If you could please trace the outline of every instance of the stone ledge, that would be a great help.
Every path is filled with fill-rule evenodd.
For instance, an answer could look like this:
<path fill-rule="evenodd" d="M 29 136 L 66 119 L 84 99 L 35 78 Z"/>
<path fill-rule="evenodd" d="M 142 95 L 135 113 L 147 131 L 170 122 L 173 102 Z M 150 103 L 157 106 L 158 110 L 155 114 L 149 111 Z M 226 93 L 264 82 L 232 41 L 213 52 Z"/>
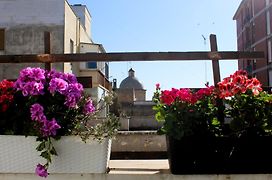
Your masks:
<path fill-rule="evenodd" d="M 235 175 L 183 175 L 161 174 L 109 174 L 52 174 L 46 179 L 49 180 L 118 180 L 122 179 L 127 180 L 140 180 L 138 179 L 145 180 L 268 180 L 272 179 L 272 174 L 257 174 Z M 0 174 L 0 179 L 3 180 L 40 180 L 41 178 L 36 176 L 35 174 Z"/>
<path fill-rule="evenodd" d="M 165 160 L 124 160 L 110 161 L 110 167 L 111 171 L 107 174 L 51 174 L 46 180 L 118 180 L 122 179 L 127 180 L 180 180 L 268 180 L 272 179 L 272 174 L 231 174 L 227 175 L 223 174 L 199 175 L 175 175 L 169 174 L 168 166 L 168 162 L 165 158 Z M 0 174 L 0 180 L 40 180 L 41 178 L 36 176 L 35 174 Z"/>
<path fill-rule="evenodd" d="M 167 148 L 166 147 L 166 140 L 165 136 L 161 135 L 157 135 L 156 131 L 122 131 L 120 132 L 119 132 L 115 140 L 112 141 L 112 152 L 166 152 Z"/>

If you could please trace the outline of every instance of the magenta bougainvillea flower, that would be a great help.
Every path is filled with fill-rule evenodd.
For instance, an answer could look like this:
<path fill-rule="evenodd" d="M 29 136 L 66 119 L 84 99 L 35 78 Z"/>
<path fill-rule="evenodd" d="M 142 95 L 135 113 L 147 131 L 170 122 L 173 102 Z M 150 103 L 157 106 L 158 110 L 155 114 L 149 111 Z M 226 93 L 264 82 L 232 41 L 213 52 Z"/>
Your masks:
<path fill-rule="evenodd" d="M 45 168 L 46 167 L 40 164 L 39 163 L 36 167 L 35 173 L 37 174 L 35 175 L 39 175 L 38 176 L 46 178 L 48 175 L 47 169 Z"/>
<path fill-rule="evenodd" d="M 84 90 L 82 85 L 78 83 L 76 78 L 73 74 L 69 74 L 55 71 L 56 70 L 46 71 L 40 68 L 29 68 L 24 69 L 20 72 L 20 76 L 14 84 L 14 86 L 16 93 L 20 94 L 24 97 L 29 108 L 30 116 L 37 134 L 41 143 L 41 144 L 37 150 L 42 152 L 41 156 L 47 160 L 47 163 L 43 165 L 38 164 L 36 170 L 36 174 L 43 177 L 47 177 L 48 173 L 47 172 L 48 167 L 51 162 L 51 155 L 56 155 L 56 152 L 51 143 L 51 138 L 54 138 L 71 133 L 71 124 L 75 125 L 77 123 L 86 116 L 94 112 L 95 108 L 92 101 L 89 97 L 85 97 L 83 93 Z M 46 146 L 42 143 L 48 144 Z"/>
<path fill-rule="evenodd" d="M 86 103 L 83 108 L 84 115 L 85 114 L 89 114 L 94 112 L 95 110 L 95 108 L 91 99 L 92 98 L 88 98 L 87 102 Z"/>

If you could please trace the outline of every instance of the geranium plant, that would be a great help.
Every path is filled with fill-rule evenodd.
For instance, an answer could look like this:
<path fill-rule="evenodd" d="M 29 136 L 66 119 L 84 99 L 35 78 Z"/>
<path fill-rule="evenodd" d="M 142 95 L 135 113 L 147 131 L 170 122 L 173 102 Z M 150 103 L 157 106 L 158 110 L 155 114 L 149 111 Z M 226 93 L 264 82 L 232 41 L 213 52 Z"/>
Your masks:
<path fill-rule="evenodd" d="M 260 135 L 271 135 L 272 131 L 272 95 L 267 92 L 262 90 L 260 82 L 257 78 L 248 78 L 246 71 L 240 70 L 225 78 L 214 87 L 213 86 L 204 88 L 194 92 L 192 90 L 184 88 L 180 89 L 163 90 L 157 85 L 153 100 L 157 105 L 153 107 L 156 112 L 156 119 L 165 123 L 160 131 L 169 135 L 174 136 L 179 139 L 184 136 L 190 135 L 204 131 L 215 133 L 215 135 L 236 135 L 238 136 L 251 134 Z M 223 115 L 229 119 L 229 122 L 221 121 L 218 120 L 219 114 L 219 108 L 223 111 Z M 218 104 L 219 99 L 221 99 L 222 104 Z M 230 130 L 227 130 L 229 125 Z M 220 105 L 223 107 L 217 107 Z"/>
<path fill-rule="evenodd" d="M 170 90 L 161 90 L 161 89 L 158 83 L 156 86 L 156 91 L 154 94 L 153 100 L 156 104 L 153 108 L 156 112 L 156 119 L 163 122 L 163 125 L 159 132 L 175 138 L 179 139 L 185 136 L 196 135 L 206 135 L 212 133 L 210 132 L 216 133 L 218 128 L 219 123 L 217 119 L 217 109 L 215 105 L 214 86 L 208 86 L 195 92 L 189 89 L 185 88 L 177 89 L 173 88 Z"/>
<path fill-rule="evenodd" d="M 257 78 L 248 78 L 247 71 L 239 70 L 224 79 L 218 84 L 219 93 L 219 97 L 222 98 L 226 106 L 224 113 L 228 117 L 230 117 L 230 127 L 231 131 L 235 134 L 239 136 L 244 135 L 264 135 L 271 134 L 272 126 L 271 122 L 272 114 L 271 108 L 272 96 L 266 92 L 261 89 L 261 84 Z"/>
<path fill-rule="evenodd" d="M 13 97 L 14 92 L 13 85 L 14 83 L 10 81 L 4 80 L 1 82 L 0 83 L 0 105 L 1 109 L 0 107 L 1 112 L 3 112 L 7 111 L 8 108 L 12 103 L 14 99 L 14 95 Z"/>
<path fill-rule="evenodd" d="M 40 68 L 28 68 L 21 70 L 19 77 L 14 83 L 6 80 L 5 80 L 0 83 L 0 104 L 3 117 L 0 122 L 0 134 L 29 135 L 37 136 L 37 141 L 40 142 L 36 150 L 40 152 L 40 156 L 46 159 L 46 164 L 38 164 L 36 168 L 36 174 L 42 177 L 47 177 L 48 173 L 47 170 L 52 160 L 52 155 L 58 155 L 52 143 L 52 139 L 58 139 L 65 135 L 80 135 L 85 140 L 94 134 L 99 141 L 105 137 L 114 135 L 118 126 L 117 119 L 111 117 L 112 121 L 106 121 L 96 127 L 98 128 L 89 125 L 89 121 L 98 111 L 95 106 L 90 97 L 84 94 L 83 86 L 79 83 L 74 75 L 55 71 L 56 70 L 46 71 Z"/>

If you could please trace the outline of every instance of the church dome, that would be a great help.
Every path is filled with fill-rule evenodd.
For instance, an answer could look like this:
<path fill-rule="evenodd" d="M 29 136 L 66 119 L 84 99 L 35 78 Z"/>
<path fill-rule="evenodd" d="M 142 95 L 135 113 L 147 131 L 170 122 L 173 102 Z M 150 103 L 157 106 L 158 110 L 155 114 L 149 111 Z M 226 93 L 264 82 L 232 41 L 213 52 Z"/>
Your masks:
<path fill-rule="evenodd" d="M 143 89 L 143 86 L 138 80 L 135 76 L 135 71 L 131 68 L 129 71 L 129 76 L 123 80 L 120 84 L 120 89 Z"/>

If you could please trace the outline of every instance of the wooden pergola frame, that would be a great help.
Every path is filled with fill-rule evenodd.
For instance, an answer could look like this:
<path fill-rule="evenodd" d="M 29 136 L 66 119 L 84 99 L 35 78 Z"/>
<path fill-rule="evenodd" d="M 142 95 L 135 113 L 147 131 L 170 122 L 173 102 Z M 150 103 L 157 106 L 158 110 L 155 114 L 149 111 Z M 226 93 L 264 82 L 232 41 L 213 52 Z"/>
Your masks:
<path fill-rule="evenodd" d="M 111 62 L 134 61 L 180 61 L 203 60 L 212 60 L 214 80 L 215 86 L 220 80 L 220 75 L 219 60 L 248 59 L 248 60 L 253 59 L 259 60 L 264 58 L 264 52 L 253 52 L 231 51 L 217 51 L 217 44 L 215 35 L 210 35 L 210 39 L 211 51 L 199 52 L 127 52 L 105 53 L 96 53 L 74 54 L 50 54 L 50 33 L 45 32 L 44 36 L 45 42 L 45 54 L 18 55 L 0 55 L 0 63 L 46 63 L 46 69 L 50 69 L 50 63 L 61 62 L 86 62 L 90 61 L 105 62 Z"/>

